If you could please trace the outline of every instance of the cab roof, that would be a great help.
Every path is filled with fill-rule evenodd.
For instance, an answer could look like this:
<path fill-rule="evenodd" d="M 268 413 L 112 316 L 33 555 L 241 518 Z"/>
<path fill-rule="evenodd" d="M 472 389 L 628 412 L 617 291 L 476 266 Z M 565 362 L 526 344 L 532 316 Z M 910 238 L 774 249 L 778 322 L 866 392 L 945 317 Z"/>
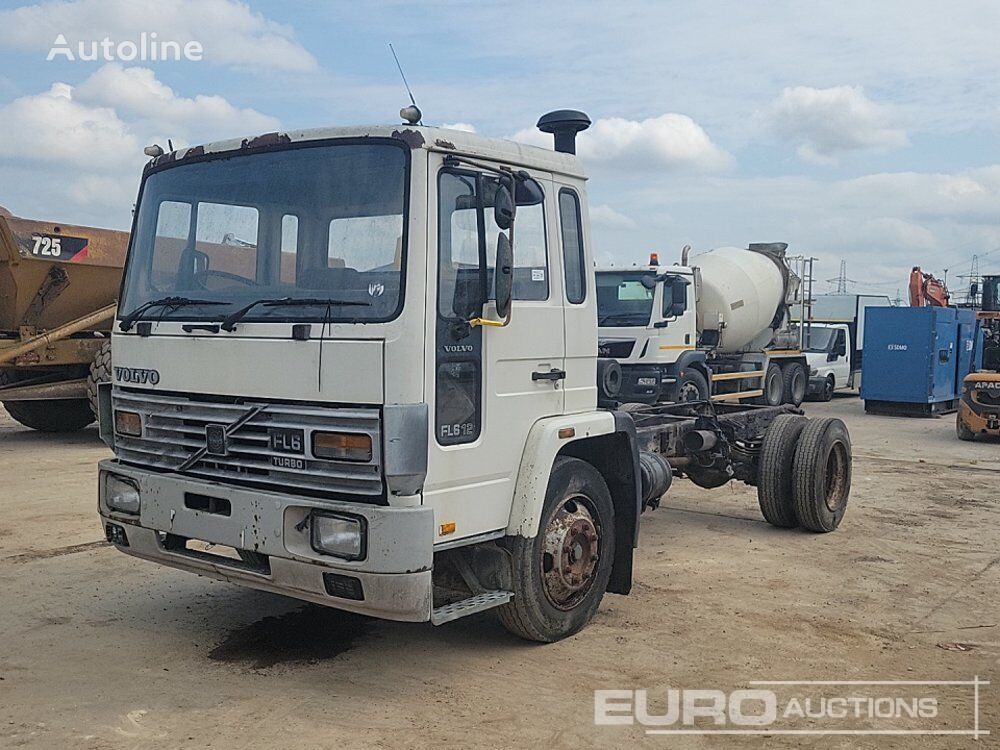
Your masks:
<path fill-rule="evenodd" d="M 219 153 L 249 151 L 286 144 L 342 138 L 391 138 L 399 140 L 411 148 L 456 154 L 551 172 L 580 179 L 586 179 L 581 163 L 574 155 L 504 139 L 490 138 L 464 131 L 436 127 L 403 125 L 370 125 L 366 126 L 331 127 L 273 132 L 250 137 L 224 140 L 172 151 L 150 160 L 149 166 L 154 167 L 190 158 Z"/>

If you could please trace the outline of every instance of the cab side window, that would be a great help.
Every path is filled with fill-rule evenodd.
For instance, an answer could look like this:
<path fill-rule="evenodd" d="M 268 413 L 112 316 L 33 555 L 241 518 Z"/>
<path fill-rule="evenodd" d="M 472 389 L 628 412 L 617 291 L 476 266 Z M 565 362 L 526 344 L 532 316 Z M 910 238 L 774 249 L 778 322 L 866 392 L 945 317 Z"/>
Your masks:
<path fill-rule="evenodd" d="M 586 298 L 586 266 L 579 198 L 575 192 L 564 187 L 559 193 L 559 206 L 564 262 L 566 293 L 567 301 L 573 304 L 583 303 Z"/>

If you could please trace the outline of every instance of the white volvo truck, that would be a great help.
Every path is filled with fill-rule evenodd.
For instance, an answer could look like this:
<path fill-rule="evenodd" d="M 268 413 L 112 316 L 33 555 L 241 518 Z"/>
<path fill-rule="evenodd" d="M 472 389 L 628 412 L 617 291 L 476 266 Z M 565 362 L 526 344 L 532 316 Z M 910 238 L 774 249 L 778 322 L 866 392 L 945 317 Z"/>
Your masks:
<path fill-rule="evenodd" d="M 564 111 L 542 117 L 538 127 L 555 135 L 556 151 L 412 124 L 275 133 L 167 153 L 153 146 L 143 175 L 114 336 L 113 382 L 100 389 L 100 430 L 116 456 L 100 463 L 99 509 L 107 539 L 128 554 L 199 574 L 381 618 L 440 623 L 494 607 L 506 628 L 528 639 L 551 642 L 576 632 L 592 618 L 605 592 L 629 593 L 640 511 L 655 506 L 676 474 L 712 487 L 736 479 L 757 486 L 764 516 L 775 525 L 831 532 L 844 516 L 850 485 L 850 440 L 839 420 L 807 420 L 789 408 L 731 408 L 706 402 L 632 414 L 597 407 L 596 301 L 584 176 L 574 153 L 575 133 L 590 124 L 583 113 Z"/>
<path fill-rule="evenodd" d="M 680 402 L 705 399 L 734 402 L 749 401 L 773 406 L 788 403 L 799 406 L 807 393 L 808 371 L 798 330 L 790 325 L 790 311 L 800 300 L 800 278 L 790 267 L 784 243 L 759 243 L 746 248 L 718 248 L 689 259 L 685 247 L 679 266 L 661 267 L 655 253 L 648 267 L 602 269 L 597 272 L 599 356 L 614 358 L 622 369 L 602 371 L 602 397 L 638 403 Z"/>

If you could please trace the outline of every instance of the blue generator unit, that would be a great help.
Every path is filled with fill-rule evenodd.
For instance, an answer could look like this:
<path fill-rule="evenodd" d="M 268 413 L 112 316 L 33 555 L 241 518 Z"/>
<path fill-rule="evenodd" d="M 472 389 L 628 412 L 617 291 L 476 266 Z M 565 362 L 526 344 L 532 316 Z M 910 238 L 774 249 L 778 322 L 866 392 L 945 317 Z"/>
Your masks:
<path fill-rule="evenodd" d="M 928 416 L 957 410 L 964 377 L 976 368 L 979 328 L 974 311 L 966 309 L 931 307 L 884 307 L 870 309 L 866 312 L 861 396 L 867 413 L 897 415 Z"/>

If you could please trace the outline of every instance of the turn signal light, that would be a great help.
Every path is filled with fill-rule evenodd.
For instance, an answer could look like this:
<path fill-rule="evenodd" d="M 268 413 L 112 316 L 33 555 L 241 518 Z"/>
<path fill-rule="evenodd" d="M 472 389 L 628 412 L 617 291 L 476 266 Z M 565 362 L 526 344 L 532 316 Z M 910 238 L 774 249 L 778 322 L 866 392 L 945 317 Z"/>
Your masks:
<path fill-rule="evenodd" d="M 142 420 L 140 414 L 134 412 L 115 410 L 114 417 L 115 430 L 118 434 L 130 436 L 141 436 L 142 428 Z"/>
<path fill-rule="evenodd" d="M 372 440 L 370 435 L 357 433 L 313 432 L 312 437 L 312 452 L 315 457 L 324 459 L 368 462 L 372 460 L 373 454 Z"/>

